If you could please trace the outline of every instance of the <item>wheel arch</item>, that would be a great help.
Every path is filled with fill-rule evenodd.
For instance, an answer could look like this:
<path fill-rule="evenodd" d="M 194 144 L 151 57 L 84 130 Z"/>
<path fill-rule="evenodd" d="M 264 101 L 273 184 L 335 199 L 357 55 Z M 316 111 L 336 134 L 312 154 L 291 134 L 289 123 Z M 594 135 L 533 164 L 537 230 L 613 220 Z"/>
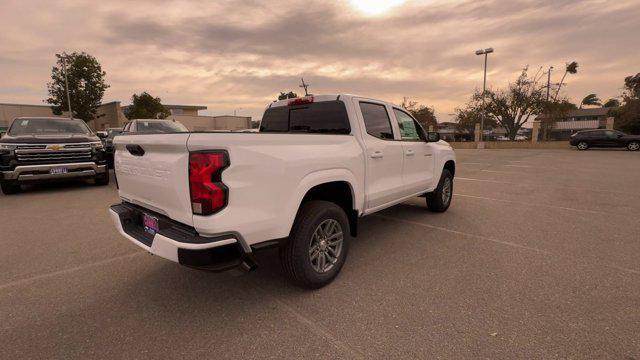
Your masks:
<path fill-rule="evenodd" d="M 363 197 L 363 193 L 360 189 L 353 173 L 345 169 L 332 169 L 312 173 L 303 178 L 295 192 L 294 203 L 289 214 L 288 229 L 290 231 L 300 208 L 305 202 L 313 200 L 322 200 L 334 203 L 342 208 L 345 212 L 349 220 L 350 230 L 352 236 L 357 236 L 357 222 L 359 215 L 362 210 Z"/>

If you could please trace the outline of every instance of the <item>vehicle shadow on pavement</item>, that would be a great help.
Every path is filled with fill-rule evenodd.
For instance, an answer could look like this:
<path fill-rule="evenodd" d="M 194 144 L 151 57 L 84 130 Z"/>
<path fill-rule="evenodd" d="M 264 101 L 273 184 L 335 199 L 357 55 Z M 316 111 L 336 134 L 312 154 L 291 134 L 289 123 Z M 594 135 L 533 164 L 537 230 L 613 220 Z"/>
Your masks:
<path fill-rule="evenodd" d="M 88 179 L 77 179 L 61 180 L 46 182 L 23 183 L 19 193 L 11 195 L 17 197 L 22 195 L 38 193 L 38 194 L 55 193 L 77 191 L 91 189 L 97 187 L 89 177 Z M 114 181 L 112 173 L 110 181 Z M 107 189 L 109 186 L 105 186 Z"/>

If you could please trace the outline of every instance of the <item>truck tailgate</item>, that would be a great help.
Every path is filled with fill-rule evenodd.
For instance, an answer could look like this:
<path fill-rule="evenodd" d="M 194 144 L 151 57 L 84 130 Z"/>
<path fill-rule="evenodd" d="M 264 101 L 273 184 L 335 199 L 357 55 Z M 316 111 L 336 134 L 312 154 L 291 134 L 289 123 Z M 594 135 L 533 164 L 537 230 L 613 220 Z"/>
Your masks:
<path fill-rule="evenodd" d="M 172 219 L 188 225 L 193 225 L 192 211 L 189 190 L 188 174 L 189 154 L 187 147 L 188 133 L 129 135 L 118 136 L 114 138 L 115 153 L 114 158 L 114 164 L 119 190 L 120 197 L 124 200 L 167 216 Z"/>

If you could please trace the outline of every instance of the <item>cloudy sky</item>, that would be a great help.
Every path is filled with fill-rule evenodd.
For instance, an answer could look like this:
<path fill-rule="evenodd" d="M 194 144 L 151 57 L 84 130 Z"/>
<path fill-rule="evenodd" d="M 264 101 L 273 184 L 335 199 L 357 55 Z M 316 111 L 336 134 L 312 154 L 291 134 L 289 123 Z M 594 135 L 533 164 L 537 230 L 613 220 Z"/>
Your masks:
<path fill-rule="evenodd" d="M 396 0 L 294 1 L 225 0 L 163 1 L 52 1 L 2 0 L 0 16 L 0 102 L 42 104 L 56 52 L 87 51 L 101 62 L 111 86 L 104 101 L 118 100 L 128 104 L 132 93 L 147 91 L 162 98 L 165 103 L 207 105 L 209 114 L 228 114 L 239 108 L 239 114 L 260 118 L 263 108 L 281 91 L 292 90 L 299 92 L 300 76 L 309 82 L 313 93 L 353 93 L 398 102 L 405 96 L 435 108 L 440 121 L 446 120 L 456 107 L 463 104 L 476 87 L 482 87 L 482 58 L 473 54 L 477 48 L 495 47 L 489 59 L 488 86 L 503 87 L 527 65 L 532 69 L 554 66 L 553 81 L 559 81 L 565 62 L 576 60 L 580 65 L 578 74 L 567 77 L 566 95 L 576 101 L 592 91 L 604 99 L 620 95 L 623 77 L 640 72 L 640 0 L 599 1 L 568 1 L 558 0 L 524 1 L 495 0 L 491 1 Z"/>

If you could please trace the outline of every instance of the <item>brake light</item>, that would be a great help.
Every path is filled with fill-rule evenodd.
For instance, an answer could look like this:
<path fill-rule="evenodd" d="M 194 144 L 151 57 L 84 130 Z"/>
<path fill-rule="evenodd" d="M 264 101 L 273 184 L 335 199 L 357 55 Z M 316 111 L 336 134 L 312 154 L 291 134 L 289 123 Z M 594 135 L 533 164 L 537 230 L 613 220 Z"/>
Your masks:
<path fill-rule="evenodd" d="M 299 105 L 310 104 L 314 102 L 314 97 L 312 96 L 305 96 L 307 97 L 297 98 L 293 99 L 288 102 L 288 106 L 294 106 Z"/>
<path fill-rule="evenodd" d="M 228 199 L 228 189 L 223 183 L 221 177 L 221 173 L 229 164 L 228 154 L 224 151 L 214 151 L 210 152 L 195 152 L 189 154 L 189 176 L 190 194 L 193 214 L 202 215 L 210 215 L 222 209 L 227 205 Z"/>

